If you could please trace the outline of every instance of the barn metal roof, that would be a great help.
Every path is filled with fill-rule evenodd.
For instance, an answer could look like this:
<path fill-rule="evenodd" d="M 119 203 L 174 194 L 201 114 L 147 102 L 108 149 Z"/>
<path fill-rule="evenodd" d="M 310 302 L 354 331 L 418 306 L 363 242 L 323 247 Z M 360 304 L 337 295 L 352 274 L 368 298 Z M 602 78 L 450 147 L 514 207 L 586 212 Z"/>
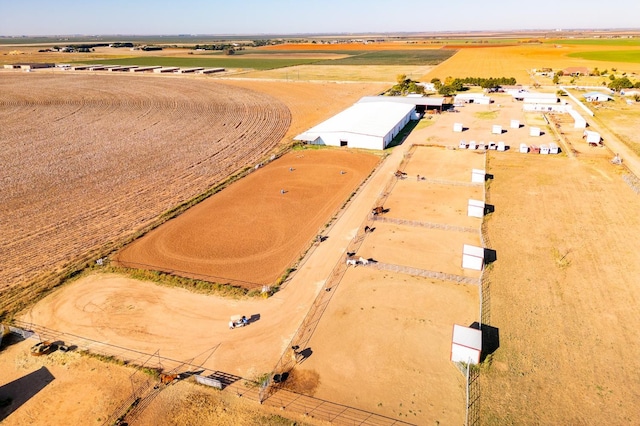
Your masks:
<path fill-rule="evenodd" d="M 405 97 L 399 96 L 365 96 L 358 101 L 358 103 L 377 102 L 392 102 L 416 105 L 427 106 L 433 106 L 442 107 L 444 102 L 444 98 L 435 97 L 417 96 L 409 96 Z"/>
<path fill-rule="evenodd" d="M 314 140 L 319 133 L 332 133 L 341 132 L 383 137 L 386 135 L 408 114 L 415 108 L 415 104 L 408 104 L 393 102 L 362 102 L 353 105 L 334 116 L 303 133 L 295 137 L 296 140 Z"/>

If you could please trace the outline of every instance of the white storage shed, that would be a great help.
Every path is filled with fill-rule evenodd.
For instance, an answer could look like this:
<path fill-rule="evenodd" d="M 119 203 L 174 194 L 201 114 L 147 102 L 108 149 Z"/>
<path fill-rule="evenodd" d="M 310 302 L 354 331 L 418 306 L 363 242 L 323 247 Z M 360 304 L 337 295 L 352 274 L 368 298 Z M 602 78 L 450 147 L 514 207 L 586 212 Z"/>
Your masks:
<path fill-rule="evenodd" d="M 484 217 L 485 204 L 484 202 L 479 200 L 469 199 L 468 202 L 468 216 L 471 217 L 475 217 L 480 218 Z"/>
<path fill-rule="evenodd" d="M 526 143 L 521 143 L 520 146 L 519 152 L 522 153 L 527 153 L 529 152 L 529 148 Z"/>
<path fill-rule="evenodd" d="M 498 151 L 503 152 L 507 149 L 506 148 L 505 142 L 501 141 L 500 140 L 497 144 L 496 149 Z"/>
<path fill-rule="evenodd" d="M 463 130 L 463 124 L 461 123 L 454 123 L 453 126 L 453 131 L 456 132 L 462 132 Z"/>
<path fill-rule="evenodd" d="M 513 120 L 510 120 L 510 128 L 515 129 L 519 129 L 520 127 L 520 121 L 515 119 L 511 119 Z"/>
<path fill-rule="evenodd" d="M 549 154 L 549 146 L 545 144 L 541 144 L 543 145 L 540 145 L 540 154 L 546 155 Z"/>
<path fill-rule="evenodd" d="M 550 144 L 549 142 L 549 154 L 558 154 L 559 152 L 559 146 L 555 143 L 551 142 Z"/>
<path fill-rule="evenodd" d="M 500 125 L 493 125 L 492 128 L 492 134 L 502 134 L 502 126 Z"/>
<path fill-rule="evenodd" d="M 463 245 L 462 268 L 466 269 L 470 269 L 479 271 L 483 269 L 484 263 L 484 248 L 465 244 Z"/>
<path fill-rule="evenodd" d="M 414 115 L 415 105 L 395 102 L 360 102 L 352 106 L 294 138 L 296 140 L 318 145 L 343 146 L 356 148 L 375 149 L 381 150 L 386 148 L 395 136 L 401 131 Z"/>
<path fill-rule="evenodd" d="M 472 183 L 483 183 L 485 180 L 486 171 L 482 169 L 472 169 L 472 175 L 471 179 Z"/>
<path fill-rule="evenodd" d="M 584 133 L 585 138 L 586 136 L 586 142 L 590 144 L 600 144 L 601 140 L 601 137 L 599 133 L 594 131 L 589 131 L 585 130 Z"/>
<path fill-rule="evenodd" d="M 482 350 L 482 331 L 477 329 L 454 324 L 452 336 L 451 361 L 456 362 L 461 362 L 473 364 L 479 364 L 480 362 Z"/>
<path fill-rule="evenodd" d="M 536 137 L 541 136 L 541 131 L 539 127 L 530 127 L 530 136 L 532 136 Z"/>

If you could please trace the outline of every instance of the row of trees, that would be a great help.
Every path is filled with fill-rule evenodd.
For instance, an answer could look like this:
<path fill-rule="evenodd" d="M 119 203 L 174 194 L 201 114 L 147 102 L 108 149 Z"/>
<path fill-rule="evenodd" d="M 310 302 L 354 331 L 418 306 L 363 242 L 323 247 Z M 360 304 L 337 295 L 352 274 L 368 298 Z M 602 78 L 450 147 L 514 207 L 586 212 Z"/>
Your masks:
<path fill-rule="evenodd" d="M 449 96 L 458 91 L 466 90 L 466 86 L 479 86 L 485 89 L 496 89 L 504 85 L 515 85 L 517 82 L 515 78 L 511 77 L 486 78 L 478 77 L 454 78 L 448 76 L 444 82 L 437 78 L 432 79 L 431 81 L 438 93 L 444 96 Z"/>

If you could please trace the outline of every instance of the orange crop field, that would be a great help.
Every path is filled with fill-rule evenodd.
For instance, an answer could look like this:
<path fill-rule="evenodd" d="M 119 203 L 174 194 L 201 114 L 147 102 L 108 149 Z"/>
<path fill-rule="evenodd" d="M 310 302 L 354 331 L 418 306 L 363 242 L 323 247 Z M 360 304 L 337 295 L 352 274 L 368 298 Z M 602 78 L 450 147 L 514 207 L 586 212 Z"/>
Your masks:
<path fill-rule="evenodd" d="M 640 74 L 640 64 L 607 62 L 603 61 L 588 61 L 579 58 L 569 57 L 569 53 L 584 51 L 606 50 L 608 46 L 547 44 L 524 44 L 517 46 L 501 46 L 495 47 L 490 45 L 481 49 L 458 46 L 460 50 L 450 58 L 432 69 L 424 75 L 419 77 L 419 81 L 429 81 L 433 78 L 439 78 L 443 80 L 447 77 L 515 77 L 519 84 L 532 84 L 536 82 L 531 76 L 531 69 L 550 68 L 558 70 L 573 66 L 585 66 L 591 69 L 595 67 L 604 69 L 612 67 Z"/>
<path fill-rule="evenodd" d="M 351 42 L 327 43 L 286 43 L 261 47 L 255 51 L 261 50 L 276 51 L 333 51 L 337 50 L 342 51 L 356 51 L 399 50 L 432 49 L 441 49 L 443 45 L 434 45 L 421 42 L 411 42 L 403 41 L 401 42 L 383 42 L 355 43 Z"/>

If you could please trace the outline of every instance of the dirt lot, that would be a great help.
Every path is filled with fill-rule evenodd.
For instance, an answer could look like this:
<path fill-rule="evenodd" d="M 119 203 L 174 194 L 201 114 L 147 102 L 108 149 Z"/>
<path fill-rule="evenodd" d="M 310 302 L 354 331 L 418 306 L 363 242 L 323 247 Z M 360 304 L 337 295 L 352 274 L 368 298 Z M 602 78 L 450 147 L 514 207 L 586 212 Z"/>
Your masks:
<path fill-rule="evenodd" d="M 497 207 L 488 224 L 490 239 L 499 259 L 489 273 L 491 285 L 491 324 L 500 329 L 500 347 L 482 378 L 482 411 L 486 424 L 634 424 L 640 421 L 634 402 L 640 398 L 638 375 L 632 371 L 640 354 L 639 346 L 640 315 L 635 307 L 640 298 L 636 277 L 640 276 L 640 257 L 631 236 L 640 233 L 640 221 L 636 212 L 640 207 L 640 199 L 621 178 L 620 171 L 608 163 L 608 157 L 577 159 L 555 157 L 504 155 L 491 156 L 489 169 L 495 176 L 490 189 L 491 202 Z"/>
<path fill-rule="evenodd" d="M 250 289 L 273 283 L 298 259 L 316 235 L 321 234 L 326 223 L 371 172 L 381 158 L 375 155 L 351 151 L 306 149 L 292 152 L 262 168 L 194 207 L 179 217 L 166 223 L 133 243 L 116 255 L 117 263 L 127 266 L 159 270 L 221 282 L 227 279 L 239 282 Z"/>

